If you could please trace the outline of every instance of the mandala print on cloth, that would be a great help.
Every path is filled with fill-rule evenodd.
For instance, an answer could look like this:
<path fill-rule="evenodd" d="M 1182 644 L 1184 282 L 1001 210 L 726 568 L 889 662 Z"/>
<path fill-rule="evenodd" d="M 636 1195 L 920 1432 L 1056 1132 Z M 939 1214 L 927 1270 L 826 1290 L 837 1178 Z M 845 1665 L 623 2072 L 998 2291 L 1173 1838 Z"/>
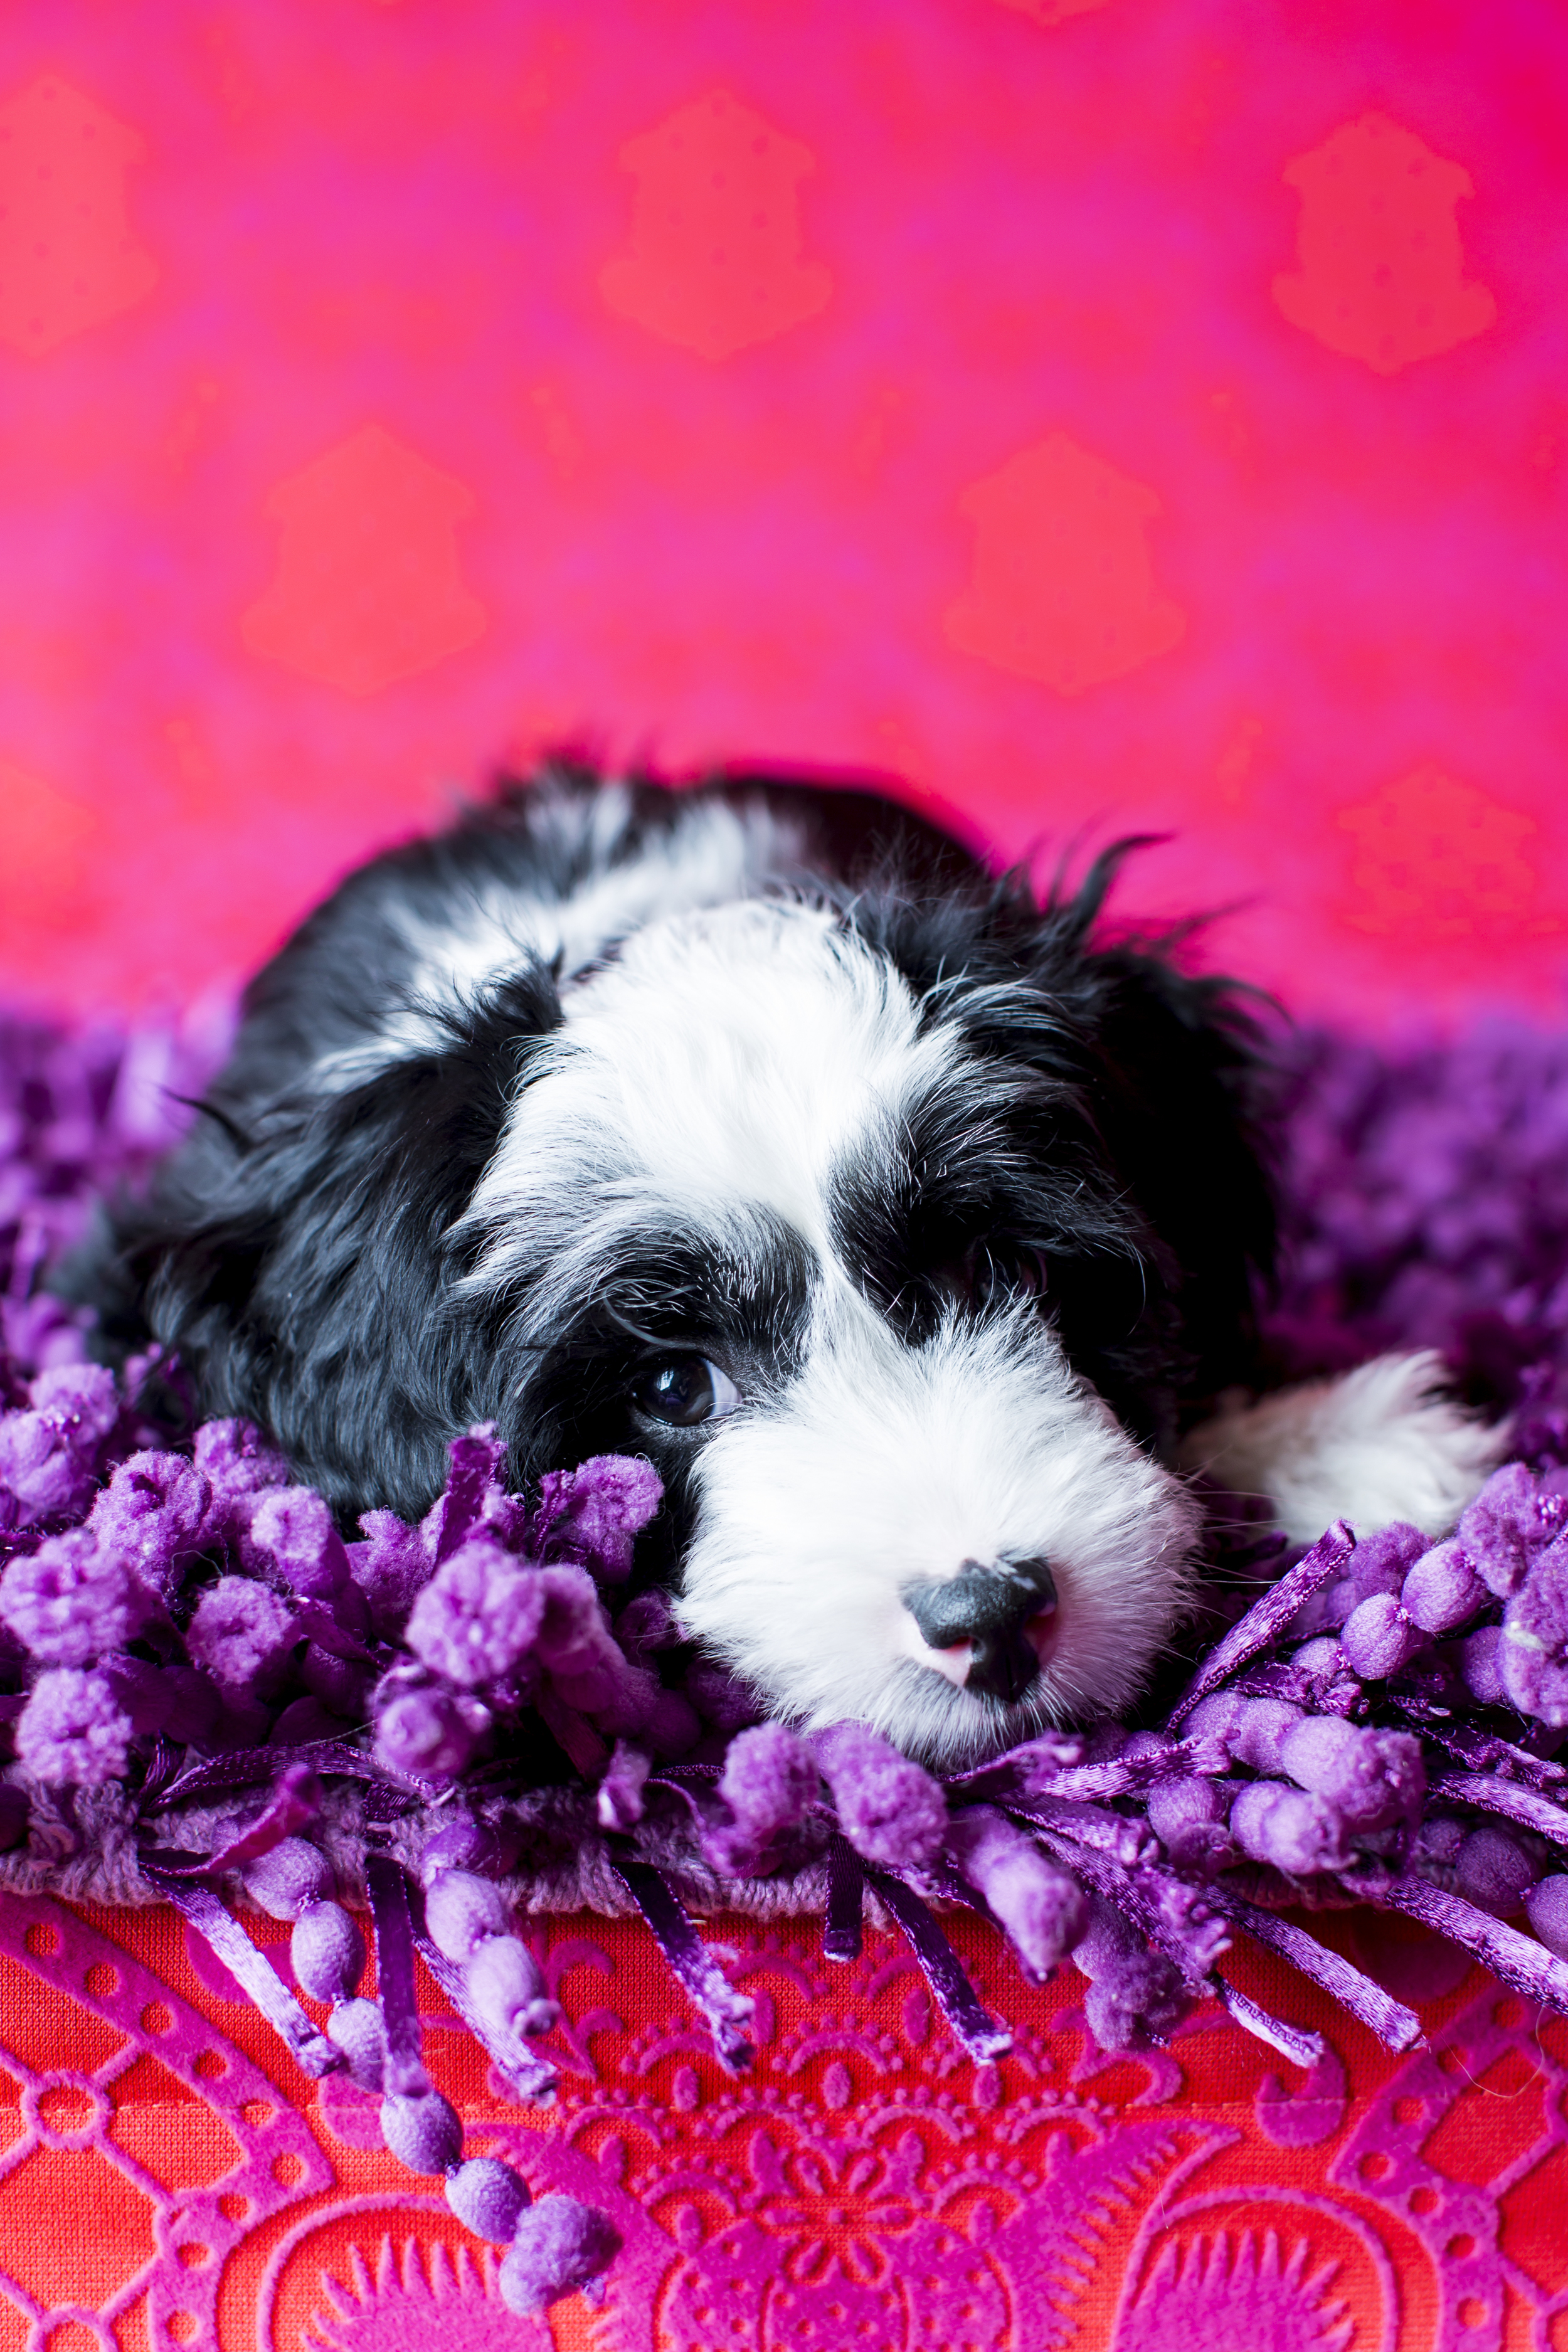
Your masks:
<path fill-rule="evenodd" d="M 534 2189 L 593 2198 L 625 2235 L 598 2309 L 575 2297 L 544 2318 L 517 2319 L 499 2299 L 495 2261 L 381 2147 L 374 2100 L 336 2078 L 307 2085 L 209 1956 L 196 1956 L 170 1912 L 97 1913 L 7 1897 L 0 1910 L 7 2101 L 0 2175 L 0 2344 L 247 2346 L 271 2352 L 1058 2352 L 1079 2345 L 1116 2352 L 1396 2352 L 1549 2343 L 1568 2301 L 1568 2267 L 1553 2221 L 1567 2159 L 1568 2032 L 1434 1946 L 1369 1916 L 1333 1925 L 1347 1950 L 1422 2006 L 1431 2046 L 1397 2060 L 1299 1980 L 1289 1989 L 1255 1958 L 1249 1989 L 1327 2033 L 1331 2051 L 1308 2077 L 1286 2071 L 1213 2008 L 1198 2011 L 1167 2050 L 1109 2056 L 1085 2032 L 1079 1979 L 1028 1987 L 990 1930 L 965 1921 L 954 1932 L 983 1996 L 1017 2021 L 1016 2051 L 997 2064 L 973 2065 L 943 2029 L 908 1952 L 874 1934 L 858 1962 L 829 1967 L 810 1923 L 710 1929 L 758 2009 L 758 2067 L 750 2078 L 727 2077 L 660 1970 L 645 1929 L 630 1921 L 558 1922 L 537 1948 L 564 2016 L 551 2046 L 564 2088 L 552 2115 L 518 2109 L 428 1979 L 421 1985 L 431 2071 L 462 2109 L 473 2147 L 514 2161 Z"/>

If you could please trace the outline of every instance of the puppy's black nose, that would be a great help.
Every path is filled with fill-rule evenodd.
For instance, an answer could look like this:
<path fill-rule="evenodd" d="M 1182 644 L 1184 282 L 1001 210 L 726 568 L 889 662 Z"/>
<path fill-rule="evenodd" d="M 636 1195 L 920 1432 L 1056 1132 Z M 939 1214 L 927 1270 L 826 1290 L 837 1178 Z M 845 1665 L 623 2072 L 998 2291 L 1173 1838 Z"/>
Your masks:
<path fill-rule="evenodd" d="M 988 1567 L 967 1559 L 953 1579 L 908 1584 L 900 1593 L 927 1644 L 940 1650 L 968 1642 L 972 1654 L 963 1687 L 1011 1702 L 1022 1696 L 1038 1675 L 1038 1654 L 1024 1630 L 1028 1622 L 1055 1609 L 1057 1594 L 1048 1564 L 1041 1558 Z"/>

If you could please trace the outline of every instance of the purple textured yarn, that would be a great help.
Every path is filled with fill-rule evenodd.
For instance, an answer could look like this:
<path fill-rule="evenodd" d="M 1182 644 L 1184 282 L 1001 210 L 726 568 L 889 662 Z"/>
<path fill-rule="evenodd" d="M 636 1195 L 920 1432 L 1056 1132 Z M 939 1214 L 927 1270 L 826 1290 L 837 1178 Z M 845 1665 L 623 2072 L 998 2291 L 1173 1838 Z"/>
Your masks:
<path fill-rule="evenodd" d="M 87 1525 L 106 1555 L 112 1555 L 166 1601 L 178 1590 L 183 1570 L 216 1534 L 219 1524 L 212 1480 L 191 1461 L 170 1452 L 143 1450 L 119 1463 L 95 1499 Z"/>
<path fill-rule="evenodd" d="M 47 1783 L 94 1788 L 122 1779 L 129 1763 L 133 1727 L 110 1674 L 65 1667 L 42 1672 L 37 1678 L 16 1727 L 16 1742 L 19 1764 L 34 1779 Z"/>
<path fill-rule="evenodd" d="M 223 1577 L 202 1592 L 186 1631 L 186 1644 L 194 1663 L 209 1673 L 220 1685 L 244 1694 L 289 1646 L 295 1636 L 295 1614 L 281 1597 L 261 1583 L 238 1575 Z"/>
<path fill-rule="evenodd" d="M 31 1656 L 45 1665 L 89 1665 L 126 1646 L 153 1612 L 153 1604 L 125 1556 L 100 1543 L 89 1524 L 45 1539 L 32 1555 L 16 1560 L 0 1586 L 0 1619 Z"/>
<path fill-rule="evenodd" d="M 26 1387 L 26 1407 L 5 1414 L 0 1423 L 0 1524 L 21 1528 L 79 1512 L 93 1497 L 101 1450 L 121 1414 L 121 1396 L 111 1373 L 91 1364 L 58 1364 L 41 1370 Z"/>
<path fill-rule="evenodd" d="M 821 1791 L 821 1772 L 809 1743 L 780 1723 L 741 1729 L 730 1741 L 716 1793 L 730 1818 L 704 1828 L 702 1848 L 713 1866 L 726 1874 L 751 1874 L 765 1867 L 782 1834 L 800 1827 Z"/>
<path fill-rule="evenodd" d="M 1568 1725 L 1568 1538 L 1559 1538 L 1535 1556 L 1505 1606 L 1498 1654 L 1498 1672 L 1506 1697 L 1519 1711 L 1559 1730 Z"/>
<path fill-rule="evenodd" d="M 594 1456 L 574 1471 L 548 1473 L 540 1484 L 538 1500 L 529 1521 L 529 1542 L 539 1551 L 586 1568 L 606 1581 L 623 1580 L 631 1571 L 636 1538 L 656 1515 L 663 1499 L 661 1483 L 649 1464 L 630 1457 Z"/>
<path fill-rule="evenodd" d="M 883 1867 L 916 1870 L 936 1858 L 947 1832 L 947 1804 L 941 1785 L 866 1725 L 846 1722 L 818 1735 L 814 1743 L 816 1759 L 831 1790 L 843 1833 L 863 1859 Z"/>
<path fill-rule="evenodd" d="M 470 1690 L 510 1673 L 536 1640 L 543 1615 L 545 1597 L 538 1571 L 513 1559 L 493 1538 L 479 1535 L 468 1541 L 441 1565 L 415 1602 L 405 1630 L 406 1647 L 434 1674 Z"/>
<path fill-rule="evenodd" d="M 293 1486 L 268 1490 L 260 1497 L 249 1517 L 250 1543 L 263 1554 L 277 1575 L 296 1592 L 328 1601 L 351 1581 L 349 1557 L 330 1509 L 321 1497 L 310 1489 Z"/>

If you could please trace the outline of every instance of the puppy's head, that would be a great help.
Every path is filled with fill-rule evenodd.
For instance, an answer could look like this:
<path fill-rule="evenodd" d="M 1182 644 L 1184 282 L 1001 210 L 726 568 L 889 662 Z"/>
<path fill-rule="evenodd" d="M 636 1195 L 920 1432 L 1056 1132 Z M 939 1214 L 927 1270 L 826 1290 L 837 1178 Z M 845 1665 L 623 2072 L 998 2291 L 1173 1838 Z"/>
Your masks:
<path fill-rule="evenodd" d="M 1261 1244 L 1268 1213 L 1231 1091 L 1238 1055 L 1212 996 L 1145 957 L 1085 952 L 1083 903 L 1045 918 L 1010 896 L 921 911 L 895 899 L 850 906 L 755 901 L 654 923 L 564 998 L 561 1025 L 541 1043 L 461 1225 L 474 1262 L 463 1286 L 516 1380 L 500 1418 L 539 1463 L 616 1446 L 650 1454 L 666 1478 L 680 1620 L 778 1709 L 809 1725 L 858 1717 L 931 1761 L 963 1761 L 1045 1725 L 1118 1708 L 1133 1696 L 1183 1609 L 1196 1517 L 1189 1493 L 1157 1460 L 1184 1394 L 1239 1370 L 1249 1248 Z"/>
<path fill-rule="evenodd" d="M 1250 1271 L 1269 1251 L 1268 1199 L 1247 1129 L 1247 1043 L 1223 987 L 1183 976 L 1157 954 L 1090 939 L 1112 860 L 1074 898 L 1042 909 L 1018 887 L 752 899 L 655 918 L 562 988 L 536 958 L 414 1026 L 415 1041 L 344 1057 L 321 1007 L 328 975 L 374 963 L 307 928 L 277 980 L 263 977 L 211 1121 L 184 1150 L 125 1249 L 153 1328 L 195 1370 L 203 1410 L 258 1418 L 346 1516 L 377 1503 L 415 1517 L 441 1486 L 447 1437 L 479 1419 L 497 1423 L 519 1478 L 603 1451 L 646 1453 L 667 1480 L 664 1566 L 683 1622 L 782 1712 L 807 1724 L 859 1717 L 932 1761 L 965 1761 L 1053 1722 L 1120 1708 L 1133 1696 L 1181 1612 L 1195 1528 L 1190 1494 L 1160 1463 L 1184 1409 L 1245 1375 Z M 296 1032 L 331 1044 L 300 1068 Z M 370 1000 L 337 1025 L 366 1034 Z"/>

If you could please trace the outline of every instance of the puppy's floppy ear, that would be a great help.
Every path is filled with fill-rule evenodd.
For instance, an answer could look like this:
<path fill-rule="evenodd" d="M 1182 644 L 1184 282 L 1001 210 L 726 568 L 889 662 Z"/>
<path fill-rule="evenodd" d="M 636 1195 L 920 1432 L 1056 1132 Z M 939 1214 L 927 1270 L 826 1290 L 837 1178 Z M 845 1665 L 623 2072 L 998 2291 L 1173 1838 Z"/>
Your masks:
<path fill-rule="evenodd" d="M 1034 951 L 1034 974 L 1041 988 L 1070 996 L 1089 982 L 1096 1059 L 1095 1108 L 1103 1142 L 1133 1205 L 1158 1242 L 1189 1371 L 1184 1383 L 1194 1403 L 1250 1376 L 1253 1369 L 1255 1293 L 1273 1274 L 1276 1230 L 1265 1116 L 1270 1077 L 1266 1036 L 1258 1013 L 1268 1003 L 1228 978 L 1193 974 L 1177 959 L 1193 925 L 1159 936 L 1096 937 L 1106 898 L 1124 858 L 1151 837 L 1131 837 L 1104 851 L 1069 897 L 1058 887 L 1045 906 Z"/>
<path fill-rule="evenodd" d="M 454 1229 L 499 1139 L 531 1051 L 561 1017 L 552 978 L 537 964 L 493 987 L 469 1007 L 430 1014 L 446 1034 L 432 1050 L 392 1062 L 357 1085 L 328 1092 L 305 1082 L 268 1100 L 236 1100 L 217 1080 L 207 1121 L 163 1169 L 147 1202 L 122 1206 L 113 1217 L 119 1288 L 141 1295 L 146 1326 L 193 1373 L 202 1412 L 244 1414 L 273 1433 L 300 1471 L 335 1503 L 373 1501 L 416 1517 L 442 1487 L 447 1439 L 476 1420 L 497 1417 L 507 1378 L 477 1306 L 452 1316 L 451 1286 L 468 1269 Z"/>

